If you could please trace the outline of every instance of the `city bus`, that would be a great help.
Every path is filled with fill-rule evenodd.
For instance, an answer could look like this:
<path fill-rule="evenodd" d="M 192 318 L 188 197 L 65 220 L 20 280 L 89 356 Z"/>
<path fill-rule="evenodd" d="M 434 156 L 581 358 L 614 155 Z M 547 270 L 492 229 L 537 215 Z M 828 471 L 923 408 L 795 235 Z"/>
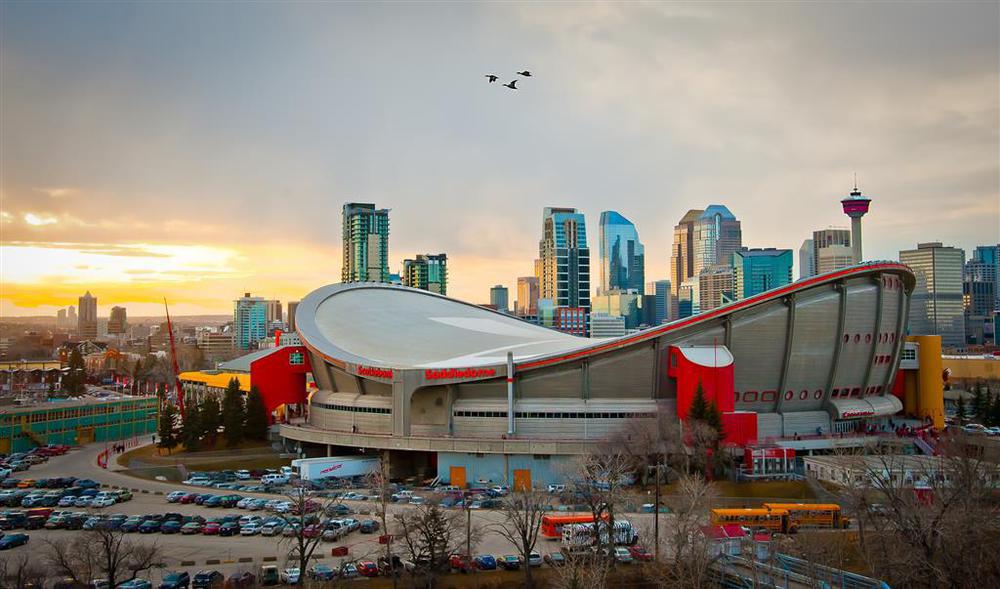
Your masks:
<path fill-rule="evenodd" d="M 778 510 L 788 512 L 791 523 L 797 528 L 810 527 L 845 529 L 849 527 L 851 521 L 842 515 L 840 506 L 836 504 L 781 503 L 764 503 L 763 508 L 771 510 Z"/>
<path fill-rule="evenodd" d="M 788 511 L 777 509 L 769 509 L 763 508 L 747 508 L 727 509 L 719 508 L 711 510 L 711 525 L 720 525 L 735 524 L 755 530 L 763 528 L 775 533 L 795 533 L 796 525 L 791 521 Z"/>
<path fill-rule="evenodd" d="M 594 519 L 593 514 L 576 514 L 572 515 L 546 515 L 542 517 L 541 527 L 540 532 L 543 537 L 550 539 L 561 539 L 563 536 L 563 527 L 567 525 L 580 524 L 588 524 L 593 523 Z"/>

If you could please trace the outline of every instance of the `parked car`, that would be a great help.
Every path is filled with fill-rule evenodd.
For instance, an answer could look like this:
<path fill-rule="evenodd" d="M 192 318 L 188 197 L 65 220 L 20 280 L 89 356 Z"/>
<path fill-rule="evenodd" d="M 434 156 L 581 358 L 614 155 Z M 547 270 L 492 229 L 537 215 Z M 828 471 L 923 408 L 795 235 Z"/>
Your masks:
<path fill-rule="evenodd" d="M 461 554 L 452 554 L 449 558 L 449 566 L 452 571 L 458 571 L 464 573 L 472 572 L 475 567 L 473 562 L 467 555 Z"/>
<path fill-rule="evenodd" d="M 29 541 L 29 535 L 20 533 L 8 534 L 0 537 L 0 550 L 5 550 L 24 545 Z"/>
<path fill-rule="evenodd" d="M 341 565 L 339 574 L 341 578 L 348 579 L 356 578 L 360 576 L 357 567 L 354 563 L 346 562 Z"/>
<path fill-rule="evenodd" d="M 175 520 L 164 521 L 160 528 L 160 532 L 163 534 L 172 534 L 180 532 L 182 527 L 182 522 Z"/>
<path fill-rule="evenodd" d="M 218 535 L 221 536 L 234 536 L 240 533 L 240 528 L 238 523 L 229 521 L 225 523 L 219 528 Z"/>
<path fill-rule="evenodd" d="M 376 520 L 370 519 L 365 520 L 361 521 L 359 529 L 361 533 L 365 534 L 369 534 L 374 533 L 379 531 L 380 527 L 380 522 Z"/>
<path fill-rule="evenodd" d="M 322 564 L 314 564 L 307 572 L 308 577 L 315 580 L 326 581 L 333 580 L 336 576 L 335 571 L 329 566 Z"/>
<path fill-rule="evenodd" d="M 195 534 L 199 534 L 203 532 L 204 527 L 202 523 L 195 521 L 190 521 L 182 526 L 180 530 L 181 534 L 186 535 Z"/>
<path fill-rule="evenodd" d="M 191 583 L 192 589 L 215 589 L 223 587 L 225 582 L 225 578 L 223 574 L 216 570 L 203 570 L 196 573 Z"/>
<path fill-rule="evenodd" d="M 630 564 L 634 561 L 629 548 L 623 547 L 616 547 L 614 550 L 614 557 L 617 562 L 623 564 Z"/>
<path fill-rule="evenodd" d="M 360 561 L 355 564 L 359 574 L 364 577 L 374 578 L 379 576 L 379 570 L 377 564 L 371 561 Z"/>
<path fill-rule="evenodd" d="M 253 536 L 259 534 L 261 530 L 260 524 L 256 522 L 250 522 L 240 528 L 240 536 Z"/>
<path fill-rule="evenodd" d="M 521 558 L 516 555 L 505 555 L 498 560 L 501 567 L 506 570 L 519 570 L 521 566 Z"/>
<path fill-rule="evenodd" d="M 300 580 L 300 568 L 286 568 L 281 571 L 280 578 L 282 583 L 292 585 L 298 584 Z"/>
<path fill-rule="evenodd" d="M 149 580 L 138 578 L 130 580 L 117 585 L 117 589 L 152 589 L 152 584 Z"/>
<path fill-rule="evenodd" d="M 478 569 L 483 570 L 495 570 L 497 567 L 497 560 L 493 555 L 487 554 L 482 554 L 474 557 L 473 562 Z"/>
<path fill-rule="evenodd" d="M 186 572 L 182 571 L 174 571 L 166 574 L 159 586 L 159 589 L 188 589 L 191 583 L 190 575 Z"/>
<path fill-rule="evenodd" d="M 174 503 L 179 502 L 182 498 L 189 494 L 184 491 L 176 491 L 169 493 L 166 497 L 167 502 Z"/>
<path fill-rule="evenodd" d="M 536 551 L 530 551 L 528 559 L 528 565 L 535 567 L 541 566 L 543 562 L 542 556 Z"/>
<path fill-rule="evenodd" d="M 244 569 L 243 571 L 237 571 L 229 575 L 225 582 L 225 589 L 244 589 L 252 587 L 255 583 L 256 579 L 253 573 Z"/>
<path fill-rule="evenodd" d="M 566 557 L 560 552 L 552 552 L 547 554 L 543 558 L 544 562 L 550 566 L 556 567 L 566 565 Z"/>
<path fill-rule="evenodd" d="M 644 548 L 640 546 L 633 546 L 629 547 L 629 551 L 633 559 L 634 560 L 642 562 L 648 562 L 653 560 L 653 554 Z"/>

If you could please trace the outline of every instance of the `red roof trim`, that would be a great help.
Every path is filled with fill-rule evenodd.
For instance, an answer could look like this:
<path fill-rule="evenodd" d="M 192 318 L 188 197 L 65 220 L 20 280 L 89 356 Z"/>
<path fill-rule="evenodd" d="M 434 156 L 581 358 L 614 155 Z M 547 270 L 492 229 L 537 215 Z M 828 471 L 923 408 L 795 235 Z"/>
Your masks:
<path fill-rule="evenodd" d="M 880 270 L 901 270 L 910 271 L 908 266 L 898 263 L 882 263 L 865 266 L 854 267 L 802 280 L 776 290 L 763 293 L 736 303 L 642 332 L 633 336 L 560 356 L 523 363 L 515 365 L 518 370 L 525 370 L 559 363 L 581 357 L 587 356 L 655 338 L 665 333 L 737 311 L 750 306 L 778 298 L 789 293 L 834 280 L 838 278 Z"/>

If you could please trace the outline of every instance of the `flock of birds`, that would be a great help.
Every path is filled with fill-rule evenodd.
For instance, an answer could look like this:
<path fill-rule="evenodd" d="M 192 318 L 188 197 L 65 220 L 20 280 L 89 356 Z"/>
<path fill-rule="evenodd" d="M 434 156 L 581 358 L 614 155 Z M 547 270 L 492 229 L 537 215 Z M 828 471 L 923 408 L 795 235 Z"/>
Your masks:
<path fill-rule="evenodd" d="M 518 80 L 515 79 L 506 84 L 501 85 L 512 90 L 517 90 L 516 84 Z M 487 74 L 485 76 L 491 84 L 495 82 L 499 79 L 499 76 L 495 74 Z M 525 70 L 516 73 L 521 76 L 526 77 L 532 77 L 531 71 Z"/>

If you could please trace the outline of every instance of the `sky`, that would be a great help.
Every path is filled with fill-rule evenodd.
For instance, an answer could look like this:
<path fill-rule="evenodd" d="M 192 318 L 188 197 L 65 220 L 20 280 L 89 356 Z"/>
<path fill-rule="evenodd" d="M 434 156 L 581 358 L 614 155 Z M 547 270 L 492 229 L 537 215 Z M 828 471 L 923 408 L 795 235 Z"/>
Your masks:
<path fill-rule="evenodd" d="M 925 240 L 966 248 L 1000 241 L 1000 7 L 999 3 L 358 3 L 292 2 L 223 3 L 5 2 L 0 10 L 0 316 L 53 314 L 88 290 L 98 297 L 101 316 L 113 305 L 127 305 L 130 315 L 160 314 L 165 296 L 173 314 L 229 313 L 243 291 L 288 302 L 340 278 L 341 206 L 353 200 L 391 209 L 390 268 L 419 253 L 448 253 L 450 296 L 486 303 L 493 283 L 515 288 L 517 277 L 533 273 L 544 206 L 574 206 L 586 213 L 596 281 L 599 212 L 614 209 L 635 222 L 645 246 L 647 280 L 668 277 L 672 228 L 688 209 L 725 203 L 742 222 L 744 246 L 797 249 L 814 229 L 850 225 L 837 202 L 857 183 L 874 200 L 864 224 L 865 259 L 889 259 Z M 512 90 L 499 86 L 524 68 L 533 72 Z"/>

